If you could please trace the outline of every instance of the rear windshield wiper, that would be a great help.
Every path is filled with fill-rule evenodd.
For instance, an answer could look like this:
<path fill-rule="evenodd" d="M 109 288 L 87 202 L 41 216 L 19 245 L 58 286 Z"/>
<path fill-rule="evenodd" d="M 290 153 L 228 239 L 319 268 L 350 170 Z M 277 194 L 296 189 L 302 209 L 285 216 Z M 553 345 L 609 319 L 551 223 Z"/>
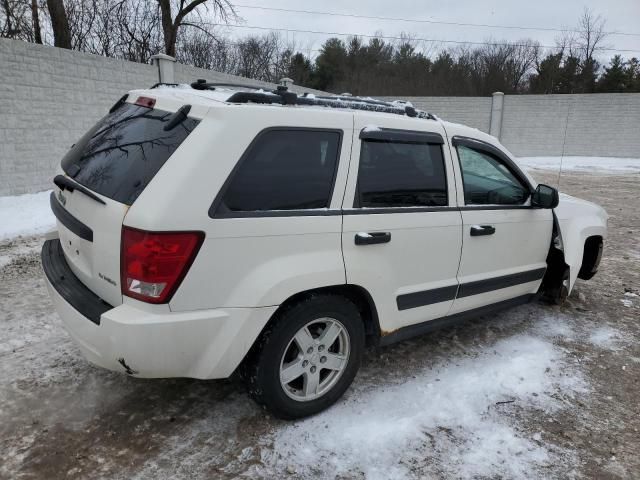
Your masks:
<path fill-rule="evenodd" d="M 184 105 L 173 114 L 172 114 L 167 123 L 164 127 L 164 131 L 169 131 L 176 127 L 187 119 L 187 116 L 191 108 L 191 105 Z"/>
<path fill-rule="evenodd" d="M 89 190 L 83 186 L 67 177 L 59 174 L 54 178 L 53 183 L 57 186 L 62 190 L 68 190 L 71 192 L 77 190 L 92 199 L 106 206 L 106 202 L 101 199 Z"/>

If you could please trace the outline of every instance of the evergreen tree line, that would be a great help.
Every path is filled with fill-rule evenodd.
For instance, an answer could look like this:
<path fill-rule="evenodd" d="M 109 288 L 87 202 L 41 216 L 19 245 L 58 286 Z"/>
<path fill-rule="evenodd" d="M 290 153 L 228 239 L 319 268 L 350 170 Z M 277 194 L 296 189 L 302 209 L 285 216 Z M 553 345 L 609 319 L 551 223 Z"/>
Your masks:
<path fill-rule="evenodd" d="M 626 60 L 620 55 L 614 55 L 605 66 L 599 60 L 607 49 L 606 41 L 609 34 L 605 30 L 605 20 L 586 8 L 580 16 L 575 29 L 565 32 L 556 39 L 556 48 L 544 50 L 537 41 L 527 38 L 514 42 L 488 40 L 478 47 L 460 47 L 453 49 L 443 49 L 434 55 L 429 55 L 408 37 L 396 43 L 390 43 L 381 38 L 371 38 L 366 43 L 358 37 L 349 38 L 346 42 L 336 38 L 326 40 L 314 62 L 300 53 L 291 56 L 288 72 L 290 77 L 299 83 L 334 92 L 345 91 L 355 94 L 425 96 L 452 95 L 488 95 L 496 91 L 512 94 L 543 94 L 617 92 L 640 92 L 640 61 L 635 57 Z"/>
<path fill-rule="evenodd" d="M 359 38 L 351 38 L 346 42 L 336 39 L 327 40 L 314 62 L 300 53 L 293 54 L 288 63 L 287 75 L 297 83 L 332 92 L 348 92 L 358 95 L 455 96 L 483 96 L 499 90 L 508 94 L 546 94 L 624 92 L 640 92 L 640 63 L 636 57 L 626 60 L 620 55 L 613 56 L 607 65 L 601 66 L 595 58 L 586 59 L 564 49 L 542 55 L 534 43 L 521 41 L 517 44 L 491 45 L 473 49 L 443 50 L 432 59 L 417 50 L 408 42 L 395 46 L 375 38 L 364 44 Z"/>

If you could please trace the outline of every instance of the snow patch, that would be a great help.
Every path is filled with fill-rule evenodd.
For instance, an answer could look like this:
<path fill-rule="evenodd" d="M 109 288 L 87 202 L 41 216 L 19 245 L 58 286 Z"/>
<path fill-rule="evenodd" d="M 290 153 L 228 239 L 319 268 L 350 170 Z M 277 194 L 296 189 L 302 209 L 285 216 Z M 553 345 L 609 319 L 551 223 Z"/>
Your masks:
<path fill-rule="evenodd" d="M 4 267 L 10 263 L 11 263 L 12 259 L 10 256 L 6 255 L 0 255 L 0 269 L 4 268 Z"/>
<path fill-rule="evenodd" d="M 413 107 L 413 105 L 412 103 L 408 101 L 399 100 L 395 100 L 391 102 L 392 105 L 397 106 L 401 108 L 408 107 Z"/>
<path fill-rule="evenodd" d="M 626 298 L 621 299 L 621 301 L 625 307 L 626 307 L 630 308 L 634 306 L 634 302 L 631 300 L 633 299 L 635 300 L 638 296 L 638 295 L 632 292 L 625 292 L 624 297 Z"/>
<path fill-rule="evenodd" d="M 537 321 L 534 328 L 535 332 L 544 337 L 549 338 L 558 338 L 568 340 L 574 339 L 575 333 L 573 329 L 562 315 L 549 315 Z"/>
<path fill-rule="evenodd" d="M 562 350 L 545 340 L 529 335 L 521 335 L 500 341 L 491 346 L 469 352 L 469 356 L 418 372 L 403 383 L 377 386 L 374 390 L 353 392 L 349 397 L 324 413 L 288 426 L 274 433 L 273 448 L 277 454 L 264 457 L 263 462 L 279 470 L 292 467 L 304 477 L 364 477 L 368 479 L 405 478 L 417 474 L 466 478 L 488 477 L 528 478 L 536 468 L 552 464 L 557 454 L 541 446 L 539 442 L 520 433 L 509 419 L 509 409 L 526 407 L 549 411 L 562 408 L 563 403 L 552 396 L 553 391 L 562 391 L 564 395 L 588 391 L 580 375 L 567 370 Z"/>
<path fill-rule="evenodd" d="M 604 326 L 592 331 L 589 337 L 589 342 L 599 347 L 611 350 L 617 350 L 622 339 L 620 332 L 610 327 Z"/>
<path fill-rule="evenodd" d="M 369 125 L 368 125 L 363 128 L 363 132 L 371 132 L 378 131 L 382 130 L 376 125 L 371 124 Z"/>
<path fill-rule="evenodd" d="M 567 156 L 563 157 L 557 156 L 548 157 L 519 157 L 518 162 L 529 169 L 555 170 L 559 171 L 562 157 L 562 171 L 597 172 L 634 173 L 640 173 L 640 158 L 597 157 L 575 156 Z"/>
<path fill-rule="evenodd" d="M 55 228 L 55 218 L 49 206 L 49 199 L 51 191 L 38 192 L 40 193 L 12 196 L 0 197 L 0 240 L 10 239 L 19 236 L 23 236 L 41 234 L 45 233 Z"/>

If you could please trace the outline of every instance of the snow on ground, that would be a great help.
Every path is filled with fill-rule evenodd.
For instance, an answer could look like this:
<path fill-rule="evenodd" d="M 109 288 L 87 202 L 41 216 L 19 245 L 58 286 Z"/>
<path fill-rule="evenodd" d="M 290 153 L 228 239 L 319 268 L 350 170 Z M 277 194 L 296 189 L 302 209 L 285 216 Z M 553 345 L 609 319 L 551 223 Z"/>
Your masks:
<path fill-rule="evenodd" d="M 38 192 L 40 193 L 0 197 L 0 240 L 10 239 L 22 235 L 32 235 L 45 233 L 55 228 L 55 218 L 49 206 L 49 199 L 51 191 Z"/>
<path fill-rule="evenodd" d="M 588 391 L 588 387 L 581 375 L 570 367 L 563 350 L 544 337 L 521 334 L 470 352 L 470 356 L 418 372 L 393 384 L 371 388 L 362 387 L 330 410 L 309 419 L 287 426 L 274 433 L 273 451 L 263 454 L 263 463 L 294 471 L 305 478 L 364 477 L 368 479 L 404 478 L 416 475 L 416 464 L 420 474 L 466 478 L 528 478 L 537 470 L 552 465 L 565 453 L 546 448 L 539 432 L 532 435 L 522 434 L 510 417 L 509 410 L 523 408 L 546 412 L 555 411 L 565 406 L 558 394 L 571 396 Z M 424 457 L 433 459 L 429 471 L 424 471 Z"/>
<path fill-rule="evenodd" d="M 619 331 L 607 326 L 603 326 L 591 331 L 589 338 L 589 342 L 599 347 L 611 350 L 616 350 L 620 348 L 620 344 L 624 342 Z"/>
<path fill-rule="evenodd" d="M 217 474 L 231 477 L 325 479 L 343 478 L 380 479 L 409 478 L 568 478 L 581 461 L 581 451 L 576 445 L 558 442 L 549 420 L 566 414 L 579 399 L 582 405 L 591 403 L 594 386 L 566 342 L 593 343 L 603 351 L 625 347 L 625 334 L 607 325 L 585 328 L 580 314 L 551 312 L 538 305 L 525 306 L 500 314 L 489 328 L 482 321 L 436 339 L 417 339 L 382 351 L 381 357 L 369 358 L 344 398 L 326 412 L 300 422 L 275 421 L 255 406 L 235 382 L 200 382 L 181 380 L 142 381 L 94 368 L 81 358 L 47 303 L 43 281 L 20 272 L 0 307 L 0 316 L 6 313 L 6 321 L 0 325 L 0 424 L 11 436 L 4 441 L 6 472 L 37 471 L 50 461 L 60 462 L 59 471 L 81 467 L 105 479 L 120 470 L 122 478 L 209 478 Z M 71 455 L 48 455 L 53 448 L 87 455 L 80 462 Z M 94 446 L 82 451 L 86 442 Z"/>
<path fill-rule="evenodd" d="M 566 156 L 562 158 L 562 171 L 574 171 L 600 173 L 610 172 L 617 173 L 640 173 L 640 158 L 595 157 L 575 156 Z M 557 156 L 549 157 L 542 157 L 519 157 L 518 161 L 521 165 L 530 169 L 559 170 L 561 161 L 561 157 Z"/>

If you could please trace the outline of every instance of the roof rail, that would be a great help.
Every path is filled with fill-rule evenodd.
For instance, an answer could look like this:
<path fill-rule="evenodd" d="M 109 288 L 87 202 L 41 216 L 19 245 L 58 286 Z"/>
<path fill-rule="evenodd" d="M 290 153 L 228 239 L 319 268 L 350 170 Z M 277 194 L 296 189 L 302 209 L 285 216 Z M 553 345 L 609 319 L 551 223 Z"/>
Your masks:
<path fill-rule="evenodd" d="M 218 87 L 226 87 L 245 88 L 255 90 L 264 90 L 270 88 L 268 87 L 259 86 L 253 85 L 249 85 L 236 83 L 220 82 L 221 83 L 215 82 L 216 83 L 207 82 L 203 79 L 198 79 L 197 81 L 190 84 L 190 87 L 197 90 L 214 90 Z M 159 82 L 152 85 L 149 89 L 155 89 L 162 86 L 173 87 L 177 87 L 181 85 L 177 83 L 173 83 Z"/>
<path fill-rule="evenodd" d="M 161 86 L 167 86 L 176 87 L 180 85 L 176 83 L 170 83 L 158 82 L 151 86 L 150 89 L 155 89 Z"/>
<path fill-rule="evenodd" d="M 208 82 L 204 79 L 198 79 L 197 81 L 190 84 L 191 87 L 198 90 L 214 90 L 218 87 L 227 87 L 246 88 L 256 90 L 264 90 L 270 88 L 265 86 L 250 85 L 237 83 L 225 82 Z"/>
<path fill-rule="evenodd" d="M 236 92 L 226 100 L 230 103 L 249 103 L 295 105 L 321 106 L 333 108 L 340 108 L 406 115 L 413 118 L 422 118 L 435 120 L 434 116 L 430 113 L 415 109 L 412 105 L 406 102 L 386 102 L 369 98 L 356 97 L 340 95 L 332 96 L 318 96 L 305 94 L 301 96 L 288 91 L 287 87 L 280 86 L 275 90 L 268 92 Z"/>
<path fill-rule="evenodd" d="M 266 87 L 233 83 L 211 83 L 203 79 L 199 79 L 190 84 L 191 88 L 198 90 L 214 90 L 218 87 L 233 87 L 247 89 L 254 91 L 238 91 L 232 94 L 226 101 L 230 103 L 248 103 L 317 106 L 379 112 L 403 115 L 410 117 L 436 120 L 435 116 L 427 112 L 414 108 L 410 103 L 401 101 L 388 102 L 367 97 L 360 97 L 349 94 L 333 95 L 312 95 L 305 93 L 301 96 L 289 91 L 287 86 L 280 85 L 274 90 L 268 91 Z M 157 83 L 150 88 L 157 88 L 161 86 L 178 86 L 178 84 L 170 83 Z"/>

